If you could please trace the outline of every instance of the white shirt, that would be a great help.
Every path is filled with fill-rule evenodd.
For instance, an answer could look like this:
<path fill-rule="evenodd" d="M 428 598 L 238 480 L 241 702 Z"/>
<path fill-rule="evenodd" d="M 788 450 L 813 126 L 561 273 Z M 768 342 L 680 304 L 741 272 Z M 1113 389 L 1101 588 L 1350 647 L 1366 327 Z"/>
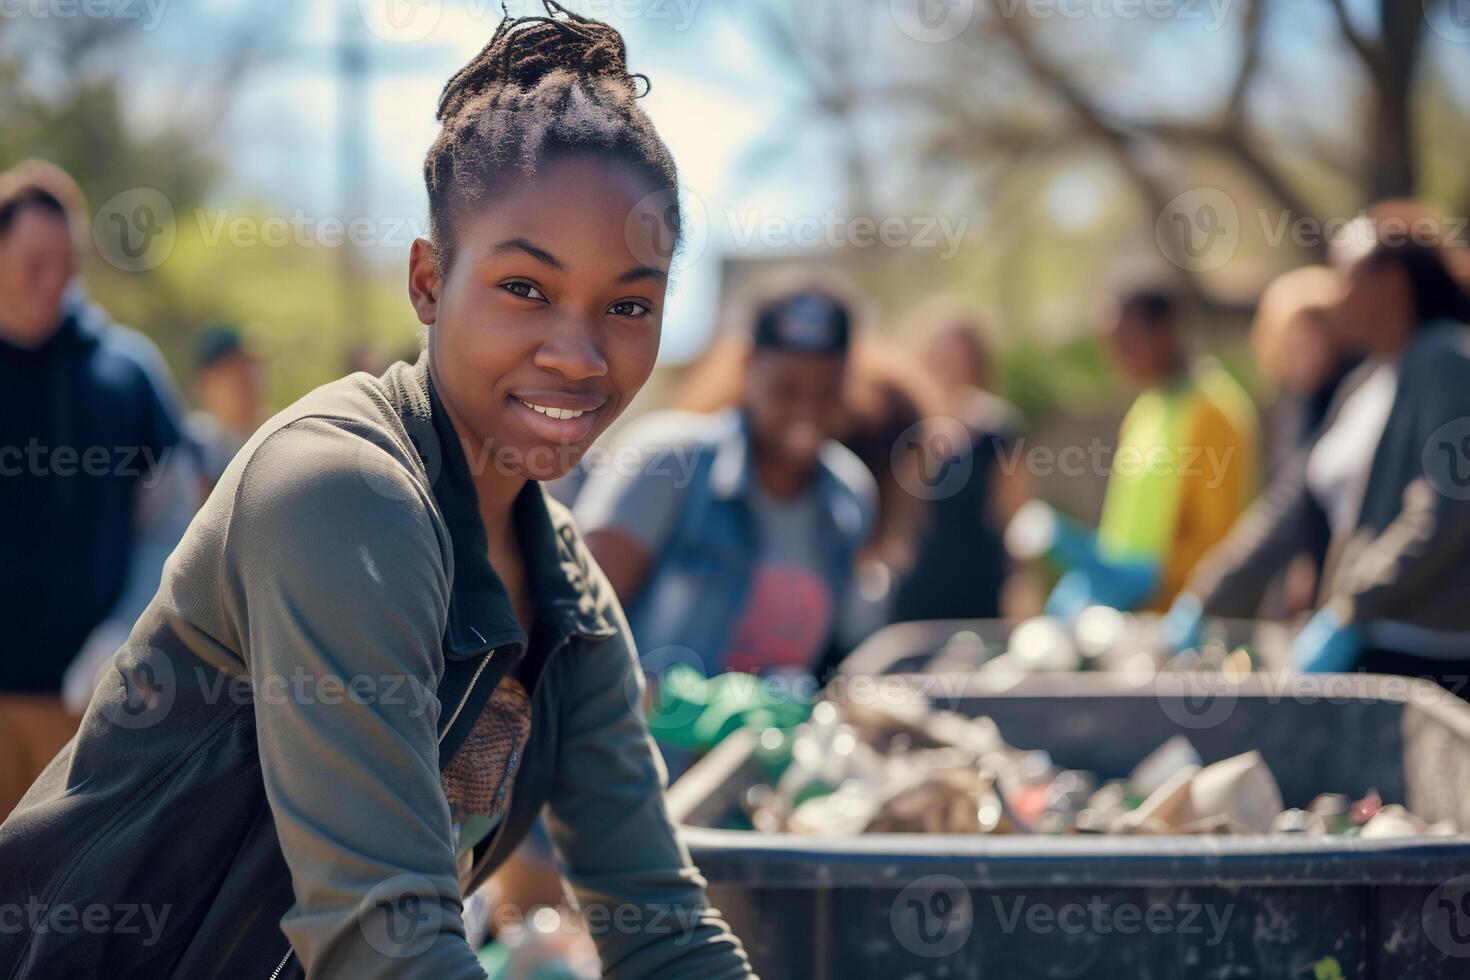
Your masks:
<path fill-rule="evenodd" d="M 1393 407 L 1398 383 L 1398 369 L 1395 363 L 1384 362 L 1379 364 L 1365 381 L 1344 401 L 1331 426 L 1318 439 L 1308 456 L 1306 477 L 1308 488 L 1326 515 L 1335 538 L 1350 534 L 1356 525 L 1372 462 Z"/>

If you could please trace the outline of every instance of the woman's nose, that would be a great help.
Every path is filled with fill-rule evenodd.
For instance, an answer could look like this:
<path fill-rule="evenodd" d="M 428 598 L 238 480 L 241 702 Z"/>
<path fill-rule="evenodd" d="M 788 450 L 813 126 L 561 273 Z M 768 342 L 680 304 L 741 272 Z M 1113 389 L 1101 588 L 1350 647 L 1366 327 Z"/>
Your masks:
<path fill-rule="evenodd" d="M 537 367 L 557 372 L 573 382 L 606 375 L 608 371 L 607 360 L 600 347 L 601 335 L 595 326 L 579 321 L 562 321 L 539 346 L 533 358 L 533 362 Z"/>

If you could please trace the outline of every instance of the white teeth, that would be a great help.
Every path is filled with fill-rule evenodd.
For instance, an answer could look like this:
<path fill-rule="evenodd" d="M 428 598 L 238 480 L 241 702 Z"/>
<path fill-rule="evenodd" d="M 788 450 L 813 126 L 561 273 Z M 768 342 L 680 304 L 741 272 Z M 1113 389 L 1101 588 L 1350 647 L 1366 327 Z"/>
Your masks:
<path fill-rule="evenodd" d="M 582 410 L 561 409 L 539 405 L 520 399 L 523 404 L 535 411 L 554 419 L 563 420 L 575 419 L 586 413 Z"/>

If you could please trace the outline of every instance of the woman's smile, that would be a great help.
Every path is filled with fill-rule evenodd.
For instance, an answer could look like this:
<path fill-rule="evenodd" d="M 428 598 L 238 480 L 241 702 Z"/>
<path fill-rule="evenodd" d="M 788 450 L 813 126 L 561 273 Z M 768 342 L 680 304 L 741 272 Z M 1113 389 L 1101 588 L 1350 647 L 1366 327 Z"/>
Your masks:
<path fill-rule="evenodd" d="M 526 392 L 510 395 L 512 414 L 530 434 L 545 441 L 564 445 L 580 443 L 596 430 L 604 407 L 610 399 L 598 395 L 546 392 Z"/>

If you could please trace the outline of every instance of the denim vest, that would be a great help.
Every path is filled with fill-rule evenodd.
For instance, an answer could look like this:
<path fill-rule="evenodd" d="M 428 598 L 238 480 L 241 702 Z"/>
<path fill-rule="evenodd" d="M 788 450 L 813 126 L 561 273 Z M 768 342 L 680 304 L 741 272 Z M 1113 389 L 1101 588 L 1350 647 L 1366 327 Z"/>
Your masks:
<path fill-rule="evenodd" d="M 626 612 L 641 655 L 647 662 L 665 665 L 676 661 L 699 667 L 708 677 L 722 671 L 727 647 L 745 603 L 761 552 L 750 496 L 754 474 L 746 422 L 742 413 L 732 411 L 721 414 L 710 437 L 693 445 L 689 483 L 680 493 L 680 512 L 667 545 L 656 555 L 647 582 Z M 824 503 L 820 532 L 823 578 L 833 597 L 833 616 L 840 615 L 856 554 L 870 526 L 874 491 L 871 476 L 851 451 L 831 440 L 821 449 L 814 487 Z"/>

